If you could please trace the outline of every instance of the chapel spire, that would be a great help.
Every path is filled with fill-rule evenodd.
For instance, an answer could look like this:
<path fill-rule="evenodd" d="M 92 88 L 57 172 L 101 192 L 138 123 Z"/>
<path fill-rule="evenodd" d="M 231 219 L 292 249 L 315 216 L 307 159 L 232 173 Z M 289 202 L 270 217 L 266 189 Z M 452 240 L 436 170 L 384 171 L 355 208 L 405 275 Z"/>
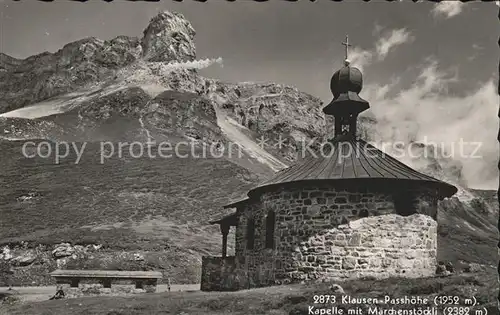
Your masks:
<path fill-rule="evenodd" d="M 363 83 L 362 74 L 359 69 L 350 66 L 350 62 L 348 58 L 348 48 L 352 46 L 349 42 L 348 36 L 346 34 L 346 40 L 341 44 L 345 46 L 345 55 L 344 66 L 333 74 L 331 81 L 330 87 L 334 98 L 327 106 L 323 108 L 323 112 L 328 115 L 333 115 L 335 118 L 335 136 L 348 134 L 356 137 L 356 127 L 357 117 L 360 113 L 369 108 L 369 103 L 361 98 L 358 94 L 360 93 Z"/>

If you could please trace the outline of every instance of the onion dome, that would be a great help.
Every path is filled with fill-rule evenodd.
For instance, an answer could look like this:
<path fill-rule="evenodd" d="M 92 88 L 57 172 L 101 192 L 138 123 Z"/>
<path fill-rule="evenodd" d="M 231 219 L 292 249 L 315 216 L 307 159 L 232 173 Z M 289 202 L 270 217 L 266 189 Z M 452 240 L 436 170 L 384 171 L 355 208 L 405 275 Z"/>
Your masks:
<path fill-rule="evenodd" d="M 330 88 L 334 98 L 338 98 L 342 93 L 353 92 L 357 94 L 362 90 L 363 80 L 361 71 L 357 68 L 349 66 L 350 63 L 347 59 L 345 62 L 345 66 L 334 73 L 331 79 Z"/>
<path fill-rule="evenodd" d="M 369 108 L 369 103 L 363 99 L 358 95 L 361 91 L 363 86 L 363 77 L 361 72 L 358 68 L 350 66 L 350 62 L 347 58 L 344 62 L 344 67 L 336 71 L 331 78 L 330 87 L 334 99 L 323 110 L 324 114 L 337 116 L 342 115 L 353 115 L 357 116 L 361 112 Z"/>

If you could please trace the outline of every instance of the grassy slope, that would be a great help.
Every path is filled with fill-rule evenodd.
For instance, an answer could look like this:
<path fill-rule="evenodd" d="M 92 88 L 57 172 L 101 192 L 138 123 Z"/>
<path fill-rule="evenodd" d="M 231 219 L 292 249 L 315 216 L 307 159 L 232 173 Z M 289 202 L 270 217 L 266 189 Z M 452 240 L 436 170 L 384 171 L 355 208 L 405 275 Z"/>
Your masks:
<path fill-rule="evenodd" d="M 79 164 L 74 165 L 74 157 L 68 157 L 57 165 L 51 160 L 39 158 L 26 160 L 21 153 L 21 143 L 13 142 L 3 142 L 1 150 L 7 164 L 2 167 L 2 180 L 15 185 L 4 185 L 1 201 L 5 219 L 1 221 L 0 238 L 14 237 L 44 230 L 52 233 L 63 227 L 72 229 L 87 225 L 99 225 L 120 222 L 134 222 L 156 216 L 161 216 L 181 223 L 194 222 L 206 222 L 208 218 L 220 213 L 220 207 L 231 199 L 237 197 L 250 186 L 246 179 L 251 177 L 248 172 L 223 159 L 207 158 L 161 158 L 151 159 L 147 157 L 137 159 L 127 156 L 120 159 L 116 157 L 106 160 L 104 164 L 99 163 L 99 146 L 88 144 L 85 149 L 85 153 Z M 28 201 L 22 202 L 16 198 L 33 191 L 39 195 Z"/>
<path fill-rule="evenodd" d="M 438 218 L 439 225 L 438 230 L 438 259 L 452 261 L 463 260 L 483 264 L 496 265 L 498 259 L 496 247 L 498 240 L 498 232 L 496 227 L 496 223 L 498 216 L 498 208 L 496 200 L 492 199 L 491 200 L 485 199 L 487 209 L 478 209 L 473 207 L 468 203 L 458 201 L 456 198 L 451 198 L 440 203 Z"/>
<path fill-rule="evenodd" d="M 32 314 L 43 315 L 73 314 L 78 315 L 88 314 L 99 315 L 165 314 L 280 314 L 308 314 L 308 306 L 313 305 L 313 294 L 330 294 L 329 284 L 321 283 L 319 284 L 295 285 L 254 289 L 228 293 L 222 292 L 182 292 L 162 293 L 129 297 L 93 297 L 55 301 L 50 301 L 14 306 L 5 306 L 0 310 L 0 314 L 21 315 L 28 315 Z M 457 296 L 462 300 L 474 296 L 479 306 L 488 308 L 489 314 L 493 314 L 496 309 L 495 295 L 496 289 L 495 270 L 491 268 L 479 273 L 462 274 L 442 278 L 410 279 L 362 280 L 340 283 L 346 294 L 352 297 L 365 297 L 369 298 L 389 296 L 400 298 L 404 296 L 416 296 L 432 300 L 437 295 Z M 404 309 L 406 306 L 396 306 L 397 309 Z M 342 303 L 338 303 L 334 306 L 342 307 Z M 324 307 L 330 307 L 334 305 L 324 305 Z"/>
<path fill-rule="evenodd" d="M 154 267 L 171 271 L 179 275 L 178 282 L 198 282 L 197 272 L 192 271 L 199 268 L 199 254 L 219 254 L 221 237 L 217 227 L 208 225 L 209 220 L 224 214 L 223 205 L 243 194 L 255 182 L 255 177 L 245 170 L 223 159 L 209 158 L 205 159 L 185 158 L 151 159 L 147 157 L 136 159 L 125 156 L 121 159 L 116 157 L 108 160 L 103 165 L 99 163 L 100 146 L 88 144 L 81 162 L 75 166 L 75 157 L 68 157 L 57 165 L 47 159 L 27 159 L 22 156 L 20 142 L 0 142 L 3 159 L 0 176 L 3 189 L 0 199 L 2 218 L 0 222 L 0 243 L 17 243 L 23 240 L 50 245 L 65 242 L 80 244 L 104 244 L 104 249 L 118 253 L 122 251 L 144 251 L 161 252 L 161 257 L 154 255 L 148 259 L 146 269 Z M 33 199 L 22 201 L 17 199 L 30 193 L 36 193 Z M 102 261 L 95 261 L 94 265 L 104 267 Z M 121 268 L 131 268 L 124 263 Z"/>

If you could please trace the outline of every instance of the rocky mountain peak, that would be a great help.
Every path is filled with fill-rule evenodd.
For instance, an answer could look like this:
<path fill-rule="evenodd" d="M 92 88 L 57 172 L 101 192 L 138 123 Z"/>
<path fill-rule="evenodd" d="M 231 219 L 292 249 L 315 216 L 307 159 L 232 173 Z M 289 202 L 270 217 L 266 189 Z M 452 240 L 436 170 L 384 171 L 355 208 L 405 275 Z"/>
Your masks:
<path fill-rule="evenodd" d="M 196 54 L 196 50 L 194 42 L 195 31 L 191 24 L 182 14 L 174 12 L 164 11 L 155 16 L 151 19 L 149 24 L 143 33 L 143 37 L 141 43 L 143 50 L 143 58 L 148 61 L 158 62 L 183 61 L 191 61 L 195 59 Z"/>
<path fill-rule="evenodd" d="M 46 52 L 23 59 L 17 59 L 0 53 L 0 113 L 11 111 L 53 97 L 89 86 L 93 86 L 112 81 L 118 72 L 141 63 L 149 64 L 162 63 L 172 64 L 193 61 L 196 55 L 194 40 L 195 32 L 191 24 L 182 14 L 165 11 L 153 17 L 145 30 L 142 38 L 123 36 L 119 36 L 110 40 L 103 40 L 93 37 L 84 38 L 67 44 L 55 53 Z"/>

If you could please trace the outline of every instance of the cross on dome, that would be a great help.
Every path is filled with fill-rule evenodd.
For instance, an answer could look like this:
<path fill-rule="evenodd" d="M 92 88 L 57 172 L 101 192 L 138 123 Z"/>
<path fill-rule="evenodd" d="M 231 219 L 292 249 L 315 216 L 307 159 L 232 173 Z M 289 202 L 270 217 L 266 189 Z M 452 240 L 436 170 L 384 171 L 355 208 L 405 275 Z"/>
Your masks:
<path fill-rule="evenodd" d="M 347 34 L 345 42 L 341 42 L 343 43 L 341 44 L 345 46 L 345 58 L 344 63 L 346 66 L 350 64 L 350 62 L 348 58 L 348 47 L 352 47 L 351 43 L 350 45 L 349 43 L 349 39 Z"/>

